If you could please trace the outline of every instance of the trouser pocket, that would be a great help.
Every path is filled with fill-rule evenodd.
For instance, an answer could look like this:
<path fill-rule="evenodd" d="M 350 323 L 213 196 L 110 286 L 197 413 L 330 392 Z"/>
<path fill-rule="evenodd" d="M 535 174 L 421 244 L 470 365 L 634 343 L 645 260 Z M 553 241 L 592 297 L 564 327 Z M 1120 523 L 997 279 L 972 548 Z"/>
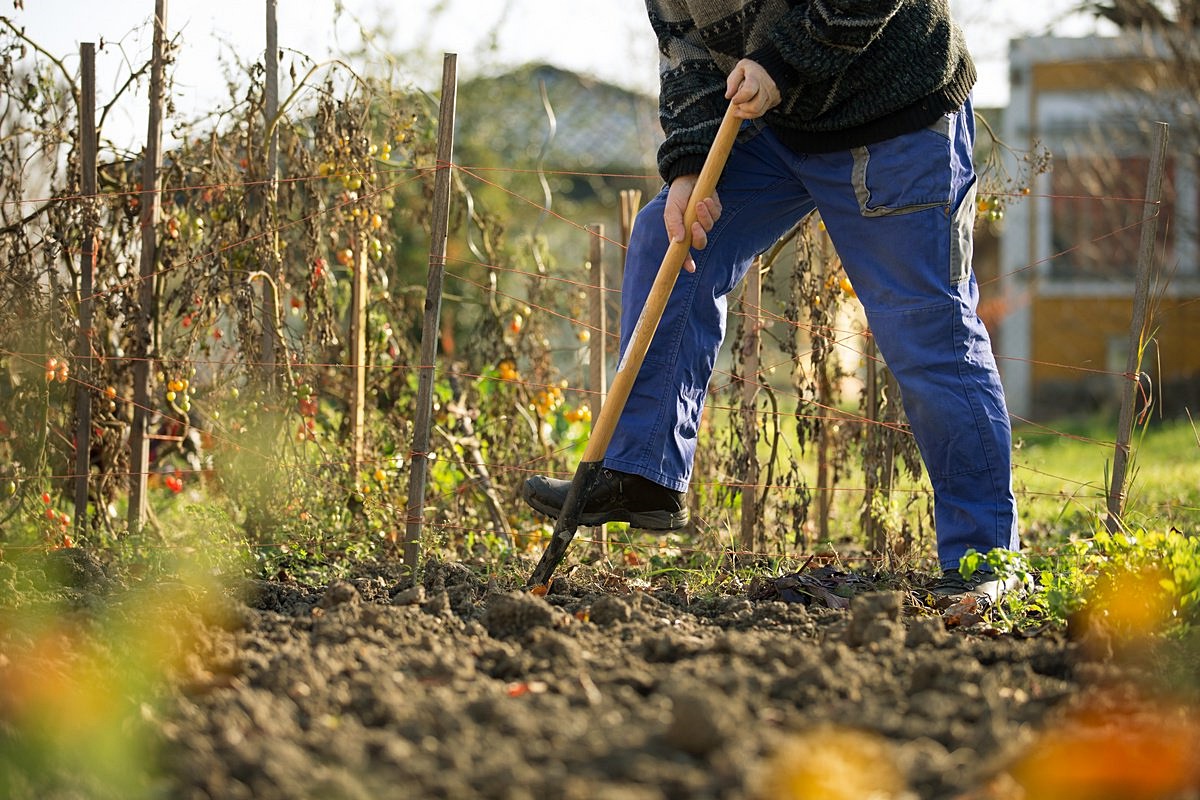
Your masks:
<path fill-rule="evenodd" d="M 861 214 L 867 218 L 912 213 L 941 206 L 949 211 L 952 193 L 950 115 L 944 115 L 931 126 L 877 143 L 852 149 L 853 165 L 852 179 Z"/>

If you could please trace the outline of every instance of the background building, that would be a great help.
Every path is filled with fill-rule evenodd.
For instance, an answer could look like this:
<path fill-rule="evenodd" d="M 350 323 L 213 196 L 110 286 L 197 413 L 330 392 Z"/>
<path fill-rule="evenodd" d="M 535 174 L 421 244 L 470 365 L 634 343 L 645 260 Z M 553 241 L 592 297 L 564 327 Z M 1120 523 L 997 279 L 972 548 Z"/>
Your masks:
<path fill-rule="evenodd" d="M 1105 407 L 1116 403 L 1120 374 L 1125 369 L 1135 273 L 1154 124 L 1161 119 L 1171 125 L 1157 246 L 1153 338 L 1146 349 L 1144 367 L 1159 403 L 1167 413 L 1195 404 L 1200 392 L 1200 256 L 1197 239 L 1198 194 L 1196 97 L 1186 88 L 1195 78 L 1196 62 L 1183 59 L 1171 43 L 1149 34 L 1129 32 L 1119 37 L 1063 38 L 1039 37 L 1014 41 L 1011 46 L 1012 101 L 1003 116 L 1002 139 L 1019 154 L 1041 145 L 1053 155 L 1052 169 L 1036 176 L 1030 198 L 1009 202 L 1001 238 L 998 293 L 992 298 L 998 327 L 996 345 L 1012 412 L 1019 417 L 1042 418 Z M 1016 156 L 1009 156 L 1010 168 L 1021 168 Z"/>

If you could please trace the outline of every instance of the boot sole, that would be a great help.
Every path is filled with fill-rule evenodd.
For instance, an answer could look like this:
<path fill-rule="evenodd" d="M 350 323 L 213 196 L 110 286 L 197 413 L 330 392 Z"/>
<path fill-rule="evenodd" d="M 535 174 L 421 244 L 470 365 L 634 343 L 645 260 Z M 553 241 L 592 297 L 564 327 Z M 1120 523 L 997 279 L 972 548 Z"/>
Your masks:
<path fill-rule="evenodd" d="M 607 512 L 584 512 L 580 514 L 579 524 L 583 526 L 595 526 L 611 522 L 627 523 L 634 528 L 659 531 L 668 530 L 678 530 L 686 527 L 689 521 L 689 512 L 685 510 L 671 512 L 663 510 L 653 511 L 631 511 L 623 509 L 615 509 Z M 562 508 L 553 506 L 527 491 L 522 486 L 521 496 L 535 511 L 551 519 L 557 520 Z"/>

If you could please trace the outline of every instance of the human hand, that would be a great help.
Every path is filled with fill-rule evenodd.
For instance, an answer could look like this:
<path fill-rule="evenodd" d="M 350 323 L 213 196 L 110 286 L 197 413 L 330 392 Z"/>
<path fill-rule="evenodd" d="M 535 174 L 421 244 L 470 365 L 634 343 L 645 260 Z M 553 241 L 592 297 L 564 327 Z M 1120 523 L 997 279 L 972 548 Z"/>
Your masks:
<path fill-rule="evenodd" d="M 749 59 L 742 59 L 735 66 L 727 78 L 727 88 L 725 96 L 734 106 L 734 115 L 741 119 L 754 119 L 762 116 L 781 102 L 781 95 L 774 81 L 764 68 L 756 62 Z"/>
<path fill-rule="evenodd" d="M 698 179 L 698 175 L 684 175 L 674 179 L 669 187 L 664 212 L 664 221 L 671 243 L 684 241 L 685 228 L 684 219 L 688 203 Z M 721 214 L 721 205 L 715 189 L 711 197 L 700 199 L 696 205 L 696 219 L 692 226 L 690 248 L 702 251 L 707 244 L 707 235 Z M 682 267 L 687 272 L 695 272 L 696 266 L 689 248 Z"/>

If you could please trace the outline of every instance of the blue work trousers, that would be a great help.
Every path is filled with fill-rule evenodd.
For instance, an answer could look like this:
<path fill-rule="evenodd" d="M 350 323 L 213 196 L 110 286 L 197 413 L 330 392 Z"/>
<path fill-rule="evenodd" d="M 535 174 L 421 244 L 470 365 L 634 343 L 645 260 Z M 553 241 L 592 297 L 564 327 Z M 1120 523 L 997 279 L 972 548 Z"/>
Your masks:
<path fill-rule="evenodd" d="M 755 255 L 764 252 L 808 212 L 818 210 L 863 308 L 879 349 L 901 388 L 902 401 L 934 492 L 938 555 L 943 568 L 955 567 L 967 549 L 1018 548 L 1015 501 L 1011 481 L 1011 428 L 988 333 L 977 314 L 978 288 L 971 265 L 976 178 L 971 159 L 975 121 L 969 104 L 924 129 L 869 146 L 831 153 L 803 154 L 788 149 L 768 130 L 746 122 L 716 189 L 723 210 L 703 250 L 693 252 L 697 271 L 681 273 L 606 452 L 605 466 L 640 475 L 679 491 L 688 487 L 707 388 L 726 330 L 727 297 L 745 275 Z M 669 244 L 663 222 L 666 188 L 639 212 L 633 230 L 622 287 L 621 339 L 623 353 Z"/>

